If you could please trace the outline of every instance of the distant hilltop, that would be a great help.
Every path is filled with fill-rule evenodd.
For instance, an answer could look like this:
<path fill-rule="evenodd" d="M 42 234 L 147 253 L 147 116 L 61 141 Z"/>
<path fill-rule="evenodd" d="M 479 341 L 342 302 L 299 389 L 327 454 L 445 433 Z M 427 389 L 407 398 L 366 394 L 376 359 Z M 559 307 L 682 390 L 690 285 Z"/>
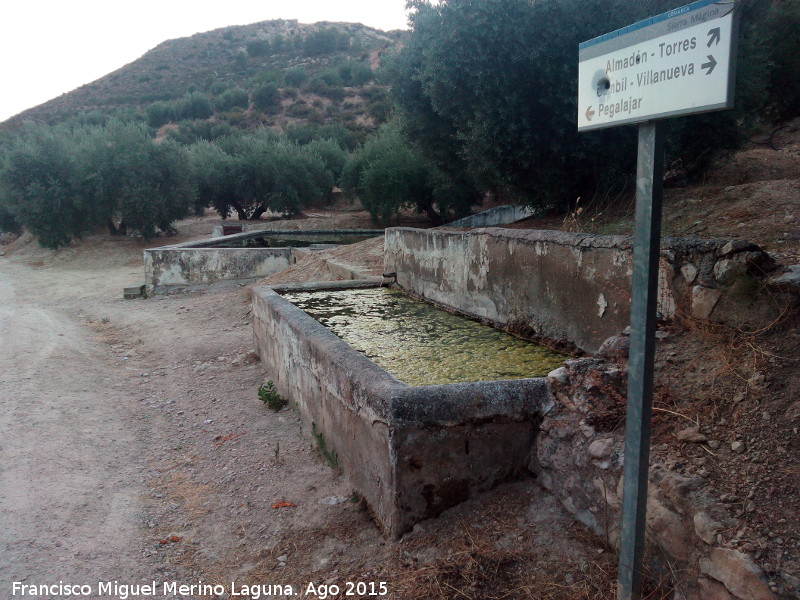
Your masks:
<path fill-rule="evenodd" d="M 356 23 L 326 22 L 302 24 L 295 20 L 279 19 L 241 26 L 231 26 L 163 42 L 136 60 L 97 80 L 21 113 L 2 123 L 0 127 L 14 127 L 25 120 L 55 122 L 76 114 L 93 110 L 110 111 L 128 108 L 143 109 L 155 102 L 176 101 L 189 92 L 198 91 L 207 94 L 212 101 L 215 93 L 222 89 L 241 88 L 247 90 L 271 80 L 282 86 L 281 74 L 292 67 L 305 67 L 310 77 L 344 61 L 364 62 L 376 68 L 383 52 L 395 48 L 407 32 L 400 30 L 386 32 Z M 337 82 L 330 78 L 326 85 L 335 87 Z"/>

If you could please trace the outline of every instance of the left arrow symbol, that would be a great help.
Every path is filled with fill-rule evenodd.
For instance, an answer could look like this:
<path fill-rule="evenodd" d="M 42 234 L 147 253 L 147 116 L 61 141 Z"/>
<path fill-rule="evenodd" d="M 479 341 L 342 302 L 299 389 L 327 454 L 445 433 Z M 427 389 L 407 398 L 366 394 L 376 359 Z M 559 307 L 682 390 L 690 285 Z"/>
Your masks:
<path fill-rule="evenodd" d="M 707 35 L 709 35 L 709 40 L 706 47 L 710 47 L 715 41 L 717 46 L 720 42 L 721 36 L 721 32 L 719 26 L 710 30 Z"/>
<path fill-rule="evenodd" d="M 592 121 L 592 117 L 595 113 L 594 109 L 593 111 L 591 106 L 589 106 L 586 111 L 585 116 L 588 121 Z"/>
<path fill-rule="evenodd" d="M 701 64 L 701 69 L 708 69 L 705 75 L 710 75 L 714 69 L 717 64 L 717 62 L 712 55 L 707 55 L 709 62 Z"/>

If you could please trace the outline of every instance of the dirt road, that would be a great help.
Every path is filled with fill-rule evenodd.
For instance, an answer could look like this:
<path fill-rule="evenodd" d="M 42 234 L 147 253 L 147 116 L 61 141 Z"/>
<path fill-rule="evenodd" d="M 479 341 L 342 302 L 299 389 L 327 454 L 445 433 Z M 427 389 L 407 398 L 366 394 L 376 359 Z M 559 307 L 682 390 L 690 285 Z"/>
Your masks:
<path fill-rule="evenodd" d="M 232 584 L 293 585 L 291 597 L 321 598 L 307 592 L 309 584 L 343 584 L 348 581 L 388 582 L 388 599 L 450 598 L 453 587 L 488 591 L 513 584 L 528 593 L 556 579 L 564 598 L 580 598 L 596 584 L 598 547 L 532 482 L 515 483 L 472 500 L 418 527 L 401 542 L 386 541 L 343 476 L 324 462 L 291 407 L 275 414 L 257 399 L 258 386 L 269 378 L 253 354 L 248 289 L 123 301 L 122 287 L 141 278 L 141 246 L 134 241 L 97 238 L 54 252 L 17 241 L 0 260 L 0 592 L 0 598 L 48 596 L 13 594 L 13 582 L 30 585 L 76 584 L 90 586 L 89 598 L 118 598 L 98 591 L 101 581 L 130 585 L 158 582 L 157 593 L 132 597 L 165 598 L 226 598 Z M 163 583 L 223 585 L 225 593 L 165 593 Z M 481 575 L 488 569 L 496 579 Z"/>
<path fill-rule="evenodd" d="M 129 384 L 130 366 L 87 326 L 96 315 L 95 298 L 114 297 L 120 285 L 132 276 L 133 269 L 56 269 L 26 257 L 0 261 L 0 388 L 3 398 L 0 413 L 0 472 L 3 560 L 9 564 L 0 570 L 0 585 L 4 598 L 13 581 L 32 583 L 84 582 L 150 576 L 149 569 L 140 563 L 140 530 L 146 477 L 146 461 L 153 428 L 160 426 L 157 420 L 143 418 L 135 390 Z M 121 308 L 111 303 L 107 306 L 109 316 Z"/>

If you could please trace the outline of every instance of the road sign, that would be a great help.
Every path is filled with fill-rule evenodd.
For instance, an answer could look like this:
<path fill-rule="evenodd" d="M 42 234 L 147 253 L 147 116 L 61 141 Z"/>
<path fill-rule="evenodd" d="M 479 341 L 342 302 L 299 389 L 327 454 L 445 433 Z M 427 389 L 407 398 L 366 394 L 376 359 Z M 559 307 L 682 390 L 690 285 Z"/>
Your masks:
<path fill-rule="evenodd" d="M 733 104 L 737 29 L 737 20 L 733 2 L 729 0 L 701 0 L 604 35 L 579 45 L 578 131 L 584 131 L 681 115 L 731 108 Z"/>
<path fill-rule="evenodd" d="M 663 119 L 667 117 L 732 108 L 738 22 L 735 0 L 699 0 L 693 3 L 580 44 L 579 57 L 578 131 L 585 131 L 639 122 L 639 145 L 633 258 L 630 350 L 629 354 L 623 490 L 617 594 L 618 600 L 641 600 L 643 555 L 644 551 L 653 386 L 664 147 Z"/>

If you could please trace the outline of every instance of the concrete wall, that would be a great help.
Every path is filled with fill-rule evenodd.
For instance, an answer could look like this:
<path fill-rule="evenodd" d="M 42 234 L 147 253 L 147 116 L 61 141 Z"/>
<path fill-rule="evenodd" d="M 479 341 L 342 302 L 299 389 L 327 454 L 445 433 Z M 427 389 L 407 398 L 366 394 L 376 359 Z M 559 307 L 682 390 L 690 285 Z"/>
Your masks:
<path fill-rule="evenodd" d="M 446 224 L 444 227 L 457 227 L 459 228 L 495 226 L 508 224 L 534 215 L 536 212 L 533 208 L 517 205 L 502 205 Z"/>
<path fill-rule="evenodd" d="M 203 248 L 174 246 L 144 250 L 145 278 L 148 294 L 156 287 L 183 286 L 203 284 L 221 280 L 242 279 L 262 277 L 284 270 L 295 263 L 291 248 Z"/>
<path fill-rule="evenodd" d="M 392 228 L 385 233 L 385 273 L 396 273 L 398 285 L 411 294 L 523 334 L 562 341 L 585 351 L 596 352 L 605 339 L 624 330 L 629 323 L 630 290 L 632 269 L 631 239 L 626 237 L 535 230 L 479 229 L 465 232 Z M 659 312 L 669 319 L 678 313 L 723 321 L 735 321 L 736 315 L 747 315 L 746 307 L 725 297 L 725 291 L 735 284 L 738 276 L 767 265 L 770 259 L 754 245 L 741 241 L 667 238 L 663 241 L 659 291 Z"/>
<path fill-rule="evenodd" d="M 542 409 L 549 401 L 546 382 L 542 378 L 449 385 L 410 387 L 400 382 L 270 288 L 256 288 L 253 293 L 253 323 L 256 348 L 268 375 L 280 393 L 296 403 L 306 428 L 322 434 L 328 451 L 335 452 L 341 467 L 355 488 L 363 495 L 386 534 L 395 537 L 411 529 L 414 524 L 526 470 Z M 301 285 L 280 289 L 308 289 Z M 361 284 L 347 282 L 346 288 Z"/>
<path fill-rule="evenodd" d="M 144 250 L 145 281 L 147 294 L 229 280 L 255 280 L 281 271 L 294 264 L 311 250 L 287 247 L 279 248 L 243 247 L 248 239 L 266 236 L 282 237 L 311 242 L 340 239 L 342 243 L 350 243 L 382 235 L 383 230 L 348 230 L 299 230 L 289 231 L 261 230 Z M 366 276 L 333 261 L 327 261 L 329 269 L 334 276 L 345 278 L 361 278 Z M 219 245 L 241 243 L 242 247 L 224 248 Z"/>

